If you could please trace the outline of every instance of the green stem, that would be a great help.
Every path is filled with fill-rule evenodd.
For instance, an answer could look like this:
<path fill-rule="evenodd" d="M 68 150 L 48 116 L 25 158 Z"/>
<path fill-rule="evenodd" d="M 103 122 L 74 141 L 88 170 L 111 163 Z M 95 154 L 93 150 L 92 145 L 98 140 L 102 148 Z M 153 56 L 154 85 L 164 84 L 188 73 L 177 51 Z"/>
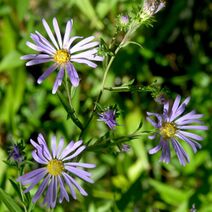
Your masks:
<path fill-rule="evenodd" d="M 67 73 L 65 71 L 65 87 L 67 94 L 70 107 L 72 108 L 71 99 L 70 91 L 69 84 L 67 77 Z"/>
<path fill-rule="evenodd" d="M 23 203 L 22 206 L 23 204 L 24 210 L 26 212 L 28 211 L 24 203 L 25 201 L 22 187 L 21 183 L 19 183 L 19 186 L 21 195 L 21 199 Z M 19 172 L 17 173 L 19 173 L 19 177 L 22 176 L 23 172 L 23 170 L 18 163 L 18 168 Z"/>
<path fill-rule="evenodd" d="M 139 133 L 134 133 L 130 135 L 126 136 L 122 136 L 112 139 L 116 142 L 111 143 L 110 140 L 111 142 L 111 137 L 104 139 L 106 140 L 101 141 L 100 145 L 98 141 L 94 142 L 98 144 L 94 144 L 88 147 L 87 146 L 87 151 L 94 151 L 92 150 L 98 151 L 102 149 L 104 149 L 108 147 L 108 145 L 112 146 L 121 145 L 123 143 L 128 142 L 132 140 L 137 139 L 143 134 L 153 133 L 151 132 L 153 131 L 143 131 Z M 110 144 L 108 143 L 109 141 L 110 143 Z"/>
<path fill-rule="evenodd" d="M 126 39 L 126 34 L 125 36 L 120 44 L 116 49 L 113 56 L 110 59 L 105 70 L 102 82 L 101 89 L 98 96 L 96 101 L 91 115 L 89 119 L 84 127 L 84 129 L 82 130 L 80 135 L 79 138 L 82 138 L 83 135 L 87 129 L 89 124 L 91 121 L 93 117 L 95 112 L 96 112 L 97 104 L 98 103 L 99 103 L 104 90 L 105 83 L 106 81 L 107 75 L 112 64 L 115 58 L 115 57 L 120 49 L 122 48 L 124 43 Z"/>

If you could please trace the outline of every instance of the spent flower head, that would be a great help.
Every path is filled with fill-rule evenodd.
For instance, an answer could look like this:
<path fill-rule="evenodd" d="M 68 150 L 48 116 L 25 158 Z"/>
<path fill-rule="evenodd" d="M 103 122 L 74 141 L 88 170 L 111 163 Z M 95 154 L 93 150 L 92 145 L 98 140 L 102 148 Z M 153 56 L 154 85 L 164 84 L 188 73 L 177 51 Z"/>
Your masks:
<path fill-rule="evenodd" d="M 58 88 L 62 83 L 63 78 L 65 70 L 66 70 L 71 82 L 74 87 L 78 87 L 80 79 L 77 72 L 73 64 L 74 63 L 82 63 L 94 68 L 98 66 L 92 61 L 102 61 L 103 57 L 97 55 L 99 42 L 97 41 L 93 41 L 95 37 L 91 36 L 83 39 L 77 43 L 73 44 L 76 39 L 82 38 L 81 36 L 77 36 L 69 37 L 72 30 L 73 21 L 71 20 L 67 21 L 64 37 L 62 38 L 59 26 L 56 18 L 53 18 L 53 27 L 56 35 L 56 39 L 45 19 L 42 20 L 43 25 L 49 37 L 50 41 L 37 31 L 35 33 L 31 33 L 31 37 L 34 43 L 29 42 L 25 43 L 32 49 L 40 53 L 37 54 L 31 54 L 20 57 L 25 60 L 29 60 L 26 64 L 26 66 L 30 66 L 43 63 L 50 62 L 54 62 L 38 79 L 37 81 L 40 85 L 54 70 L 59 69 L 52 91 L 53 94 L 55 94 Z"/>
<path fill-rule="evenodd" d="M 187 114 L 183 115 L 186 107 L 190 100 L 190 97 L 188 97 L 180 104 L 181 97 L 178 95 L 175 100 L 172 107 L 168 101 L 164 105 L 163 114 L 153 113 L 147 112 L 147 120 L 158 130 L 153 136 L 149 136 L 150 139 L 154 139 L 159 135 L 159 144 L 148 152 L 151 154 L 155 154 L 160 150 L 162 150 L 162 154 L 160 160 L 169 164 L 171 155 L 170 148 L 170 144 L 172 144 L 181 165 L 185 166 L 187 161 L 189 163 L 189 158 L 183 147 L 180 142 L 184 141 L 189 144 L 195 153 L 202 147 L 197 141 L 203 140 L 203 137 L 191 132 L 186 131 L 189 130 L 206 130 L 209 128 L 203 124 L 200 120 L 203 116 L 203 114 L 198 114 L 193 110 Z M 156 121 L 151 118 L 152 116 L 156 117 L 157 121 Z"/>
<path fill-rule="evenodd" d="M 82 140 L 75 142 L 71 141 L 64 149 L 64 140 L 60 139 L 58 146 L 56 142 L 56 137 L 52 137 L 51 142 L 51 149 L 50 151 L 43 136 L 39 134 L 36 142 L 31 139 L 30 142 L 34 146 L 35 150 L 32 152 L 32 156 L 37 163 L 42 165 L 43 167 L 39 168 L 21 176 L 16 180 L 23 185 L 31 184 L 24 192 L 25 193 L 30 191 L 36 185 L 41 181 L 40 185 L 32 200 L 35 203 L 41 196 L 44 191 L 47 190 L 45 193 L 44 204 L 47 204 L 48 207 L 54 208 L 56 204 L 58 198 L 60 204 L 64 198 L 69 202 L 69 196 L 66 189 L 65 184 L 69 187 L 72 197 L 76 200 L 76 195 L 74 187 L 84 196 L 88 195 L 86 192 L 73 177 L 74 175 L 89 183 L 93 183 L 90 173 L 79 168 L 79 167 L 86 168 L 93 168 L 96 166 L 94 164 L 75 162 L 75 158 L 86 148 L 83 144 Z"/>
<path fill-rule="evenodd" d="M 165 7 L 165 1 L 159 0 L 144 0 L 143 7 L 143 13 L 144 13 L 150 16 L 154 15 L 159 12 L 159 11 Z"/>

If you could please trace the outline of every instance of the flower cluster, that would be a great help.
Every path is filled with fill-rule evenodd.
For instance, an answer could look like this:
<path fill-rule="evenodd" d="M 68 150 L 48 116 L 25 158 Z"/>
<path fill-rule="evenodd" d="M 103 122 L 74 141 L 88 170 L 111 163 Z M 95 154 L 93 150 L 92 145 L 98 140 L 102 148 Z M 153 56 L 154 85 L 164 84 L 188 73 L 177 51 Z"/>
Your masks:
<path fill-rule="evenodd" d="M 200 141 L 204 138 L 196 134 L 186 131 L 189 130 L 206 130 L 209 128 L 206 126 L 204 126 L 200 120 L 203 116 L 203 114 L 196 114 L 194 110 L 184 115 L 182 115 L 184 112 L 186 107 L 190 100 L 190 97 L 188 97 L 180 104 L 181 97 L 178 95 L 175 100 L 172 107 L 168 101 L 164 105 L 163 114 L 153 113 L 147 112 L 147 120 L 158 130 L 154 135 L 149 137 L 151 139 L 155 139 L 159 134 L 159 144 L 148 152 L 151 154 L 155 154 L 160 150 L 162 150 L 162 154 L 160 160 L 169 164 L 171 155 L 170 150 L 170 142 L 174 149 L 181 164 L 185 166 L 186 162 L 189 162 L 189 158 L 187 154 L 180 143 L 180 141 L 184 141 L 191 146 L 191 147 L 195 153 L 202 146 L 196 141 Z M 156 121 L 151 118 L 152 116 L 156 117 L 157 121 Z"/>
<path fill-rule="evenodd" d="M 79 156 L 86 148 L 82 140 L 76 142 L 72 141 L 65 147 L 64 144 L 64 139 L 60 139 L 57 145 L 56 137 L 51 137 L 51 146 L 50 150 L 42 134 L 38 134 L 37 141 L 29 140 L 35 149 L 32 153 L 32 157 L 40 167 L 21 176 L 16 180 L 25 186 L 30 185 L 24 191 L 24 193 L 28 192 L 38 185 L 39 186 L 32 200 L 33 204 L 39 199 L 44 192 L 44 204 L 51 208 L 55 207 L 58 200 L 60 204 L 65 198 L 68 202 L 70 201 L 66 186 L 69 188 L 72 198 L 77 199 L 75 189 L 77 189 L 84 197 L 88 194 L 75 179 L 74 176 L 79 178 L 89 183 L 93 183 L 90 173 L 82 168 L 95 168 L 94 164 L 78 162 Z M 29 61 L 25 64 L 28 66 L 50 62 L 54 63 L 36 80 L 40 85 L 53 71 L 59 70 L 51 92 L 55 94 L 62 83 L 65 73 L 69 78 L 72 86 L 77 87 L 79 84 L 80 78 L 73 64 L 76 63 L 82 63 L 93 68 L 97 67 L 96 61 L 103 61 L 103 57 L 98 55 L 98 50 L 99 42 L 94 40 L 94 36 L 87 37 L 75 44 L 75 40 L 83 38 L 79 36 L 69 37 L 72 30 L 73 21 L 69 20 L 66 25 L 64 37 L 62 37 L 58 23 L 56 18 L 53 18 L 53 25 L 54 33 L 50 28 L 45 19 L 41 20 L 50 40 L 48 40 L 37 31 L 31 34 L 31 38 L 33 42 L 26 42 L 27 46 L 39 53 L 21 56 L 21 59 Z M 147 120 L 156 128 L 156 132 L 148 138 L 155 139 L 160 143 L 148 152 L 154 154 L 161 150 L 162 152 L 160 160 L 166 163 L 170 163 L 171 155 L 170 144 L 172 145 L 181 165 L 185 166 L 188 161 L 189 163 L 189 158 L 181 143 L 183 141 L 190 145 L 195 153 L 202 147 L 198 142 L 204 138 L 187 130 L 207 130 L 208 128 L 201 121 L 203 114 L 197 114 L 193 111 L 183 115 L 184 111 L 190 100 L 188 96 L 180 105 L 181 97 L 177 96 L 172 106 L 163 92 L 155 96 L 155 101 L 164 106 L 162 114 L 147 112 Z M 114 130 L 118 124 L 116 119 L 118 114 L 116 107 L 109 107 L 98 113 L 99 117 L 98 120 L 104 122 L 110 129 Z M 121 42 L 118 50 L 125 45 L 139 25 L 141 24 L 134 20 L 131 24 L 128 16 L 121 16 L 119 26 L 121 31 L 126 32 L 125 42 Z M 163 1 L 156 1 L 145 0 L 142 14 L 148 18 L 156 13 L 164 7 Z M 22 161 L 22 156 L 17 146 L 16 145 L 10 155 L 15 161 Z M 106 75 L 115 56 L 113 55 L 106 70 L 103 78 L 102 89 L 96 103 L 97 106 L 104 88 L 104 83 Z M 130 149 L 129 145 L 122 142 L 119 146 L 121 151 L 126 152 Z M 96 111 L 94 108 L 90 121 Z M 83 130 L 88 126 L 86 125 L 79 129 Z M 78 118 L 75 117 L 71 120 Z"/>
<path fill-rule="evenodd" d="M 74 175 L 89 183 L 93 183 L 93 181 L 90 177 L 92 175 L 88 172 L 78 168 L 78 167 L 89 168 L 93 168 L 96 166 L 93 164 L 77 162 L 74 162 L 74 159 L 86 148 L 81 140 L 76 142 L 71 141 L 64 149 L 64 140 L 60 139 L 58 146 L 55 137 L 52 137 L 51 142 L 51 151 L 50 151 L 42 134 L 39 134 L 36 142 L 31 139 L 31 143 L 35 149 L 32 153 L 32 156 L 37 163 L 42 165 L 43 167 L 39 168 L 19 177 L 17 181 L 24 185 L 31 184 L 24 192 L 28 192 L 36 185 L 41 181 L 42 181 L 39 187 L 32 200 L 35 203 L 41 196 L 43 192 L 47 189 L 43 203 L 48 205 L 48 207 L 54 208 L 58 198 L 60 203 L 62 202 L 64 198 L 69 202 L 69 197 L 64 184 L 67 184 L 70 190 L 72 197 L 76 200 L 76 195 L 74 187 L 84 196 L 88 195 L 86 192 L 72 176 Z M 59 190 L 60 192 L 59 198 L 57 197 Z"/>

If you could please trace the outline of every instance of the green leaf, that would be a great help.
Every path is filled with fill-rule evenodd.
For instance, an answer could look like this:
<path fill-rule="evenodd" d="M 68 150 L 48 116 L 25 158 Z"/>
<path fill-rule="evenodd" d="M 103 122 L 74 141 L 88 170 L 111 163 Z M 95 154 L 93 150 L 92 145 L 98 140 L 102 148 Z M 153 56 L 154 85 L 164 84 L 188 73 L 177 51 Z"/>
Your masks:
<path fill-rule="evenodd" d="M 13 51 L 12 51 L 5 56 L 0 63 L 0 71 L 5 70 L 11 69 L 14 68 L 20 67 L 24 62 L 21 60 L 20 59 L 21 54 L 15 50 Z"/>
<path fill-rule="evenodd" d="M 97 13 L 100 18 L 104 18 L 114 7 L 117 4 L 118 0 L 102 0 L 98 2 L 96 9 Z"/>
<path fill-rule="evenodd" d="M 75 3 L 82 12 L 90 19 L 92 23 L 91 24 L 96 27 L 96 28 L 101 29 L 103 28 L 103 24 L 102 23 L 98 18 L 96 14 L 95 10 L 92 5 L 90 1 L 91 0 L 79 0 L 81 1 L 76 0 Z"/>
<path fill-rule="evenodd" d="M 155 180 L 151 179 L 150 178 L 149 182 L 151 186 L 155 188 L 156 191 L 160 194 L 162 199 L 166 202 L 170 204 L 178 206 L 179 204 L 187 200 L 193 193 L 193 191 L 192 190 L 186 191 L 180 190 L 171 186 L 167 184 L 164 184 Z"/>
<path fill-rule="evenodd" d="M 20 186 L 19 188 L 18 183 L 11 179 L 9 179 L 9 180 L 12 185 L 14 189 L 17 193 L 18 194 L 20 199 L 21 199 L 21 195 Z"/>
<path fill-rule="evenodd" d="M 13 198 L 0 188 L 0 199 L 5 205 L 9 210 L 11 212 L 22 212 L 22 210 L 14 200 Z"/>
<path fill-rule="evenodd" d="M 24 17 L 27 11 L 29 3 L 29 0 L 20 0 L 22 1 L 17 1 L 16 7 L 18 16 L 19 21 L 20 20 L 21 22 Z"/>

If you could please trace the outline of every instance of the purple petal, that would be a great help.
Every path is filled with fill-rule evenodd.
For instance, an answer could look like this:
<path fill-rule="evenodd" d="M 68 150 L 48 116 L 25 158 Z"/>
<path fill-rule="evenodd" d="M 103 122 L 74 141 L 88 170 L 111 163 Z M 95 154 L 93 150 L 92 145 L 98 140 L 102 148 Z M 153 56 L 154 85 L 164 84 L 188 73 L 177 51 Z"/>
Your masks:
<path fill-rule="evenodd" d="M 186 126 L 178 126 L 179 129 L 189 129 L 194 130 L 192 129 L 197 130 L 208 130 L 208 127 L 206 126 L 190 125 L 192 126 L 184 125 Z"/>
<path fill-rule="evenodd" d="M 90 50 L 76 54 L 72 55 L 71 58 L 74 59 L 81 59 L 79 58 L 83 59 L 94 60 L 96 55 L 98 51 L 97 49 L 92 49 Z M 101 57 L 98 57 L 102 59 L 100 60 L 101 62 L 103 58 Z"/>
<path fill-rule="evenodd" d="M 40 59 L 47 59 L 51 58 L 51 56 L 47 54 L 27 54 L 29 55 L 25 55 L 21 57 L 20 58 L 20 59 L 24 60 L 28 60 L 37 59 L 35 60 Z"/>
<path fill-rule="evenodd" d="M 60 31 L 57 20 L 54 16 L 53 21 L 53 25 L 57 38 L 60 48 L 61 50 L 62 48 L 62 39 Z"/>
<path fill-rule="evenodd" d="M 80 154 L 86 147 L 87 146 L 81 146 L 80 148 L 75 151 L 75 153 L 67 157 L 63 158 L 63 161 L 70 160 L 74 158 Z"/>
<path fill-rule="evenodd" d="M 72 29 L 72 20 L 69 20 L 66 25 L 65 33 L 63 41 L 63 47 L 64 49 L 69 39 L 70 34 Z"/>
<path fill-rule="evenodd" d="M 25 190 L 24 189 L 24 193 L 26 193 L 30 191 L 35 185 L 37 185 L 40 180 L 44 178 L 47 173 L 47 171 L 44 171 L 39 174 L 28 180 L 23 182 L 22 184 L 24 185 L 28 184 L 32 184 Z"/>
<path fill-rule="evenodd" d="M 96 64 L 88 60 L 84 59 L 72 59 L 71 57 L 71 61 L 73 62 L 82 63 L 87 65 L 93 68 L 96 68 L 98 66 Z"/>
<path fill-rule="evenodd" d="M 76 200 L 76 194 L 74 190 L 71 182 L 69 178 L 69 175 L 64 172 L 62 174 L 65 180 L 65 181 L 68 185 L 71 192 L 71 194 L 74 200 L 75 198 Z"/>
<path fill-rule="evenodd" d="M 171 162 L 170 161 L 171 154 L 170 150 L 169 141 L 165 141 L 161 140 L 160 143 L 162 151 L 162 154 L 160 158 L 160 161 L 167 163 Z"/>
<path fill-rule="evenodd" d="M 195 120 L 196 119 L 193 119 L 189 120 L 185 120 L 180 122 L 180 125 L 184 125 L 194 123 L 192 124 L 196 123 L 203 124 L 203 122 L 202 121 L 197 119 Z"/>
<path fill-rule="evenodd" d="M 91 174 L 89 172 L 79 169 L 69 166 L 65 165 L 64 168 L 73 174 L 74 174 L 85 181 L 91 183 L 93 183 L 93 180 L 90 178 Z"/>
<path fill-rule="evenodd" d="M 46 162 L 48 162 L 48 160 L 45 156 L 44 151 L 44 147 L 39 145 L 31 139 L 30 140 L 31 144 L 36 148 L 37 152 L 37 154 L 40 158 L 42 160 Z"/>
<path fill-rule="evenodd" d="M 80 146 L 81 146 L 83 142 L 81 141 L 83 140 L 80 140 L 74 143 L 72 140 L 63 151 L 60 158 L 63 159 L 69 154 L 74 151 Z"/>
<path fill-rule="evenodd" d="M 97 55 L 97 51 L 98 51 L 97 49 L 94 49 L 90 50 L 76 54 L 71 56 L 71 59 L 84 59 L 96 61 L 103 61 L 104 58 L 100 56 Z"/>
<path fill-rule="evenodd" d="M 55 158 L 56 154 L 57 147 L 56 142 L 56 137 L 54 136 L 52 136 L 51 141 L 51 147 L 53 158 Z"/>
<path fill-rule="evenodd" d="M 164 105 L 163 111 L 167 111 L 165 112 L 168 113 L 170 104 L 169 104 L 168 100 Z"/>
<path fill-rule="evenodd" d="M 31 182 L 31 179 L 41 174 L 42 173 L 46 172 L 46 168 L 39 168 L 37 169 L 32 171 L 19 177 L 17 180 L 19 182 L 25 185 L 26 184 L 28 184 L 28 182 Z"/>
<path fill-rule="evenodd" d="M 46 164 L 49 162 L 47 160 L 43 160 L 43 158 L 39 157 L 37 154 L 37 150 L 35 150 L 32 152 L 32 156 L 35 161 L 41 164 Z"/>
<path fill-rule="evenodd" d="M 189 160 L 189 158 L 187 154 L 184 150 L 180 143 L 176 140 L 174 139 L 172 139 L 172 145 L 174 149 L 181 164 L 181 165 L 185 166 L 187 161 L 187 163 L 191 162 Z"/>
<path fill-rule="evenodd" d="M 48 187 L 48 192 L 47 190 L 48 194 L 47 203 L 49 207 L 53 208 L 53 200 L 54 196 L 53 192 L 54 188 L 54 176 L 52 176 L 52 178 Z"/>
<path fill-rule="evenodd" d="M 80 192 L 83 196 L 87 196 L 88 195 L 86 191 L 70 176 L 68 174 L 67 176 L 71 182 Z"/>
<path fill-rule="evenodd" d="M 94 168 L 97 166 L 94 164 L 85 163 L 75 162 L 67 162 L 69 163 L 65 163 L 65 165 L 73 166 L 77 166 L 87 168 Z"/>
<path fill-rule="evenodd" d="M 53 34 L 50 28 L 45 19 L 42 19 L 43 25 L 49 37 L 57 49 L 59 49 L 59 47 Z"/>
<path fill-rule="evenodd" d="M 79 77 L 77 73 L 77 72 L 74 67 L 71 63 L 67 63 L 66 68 L 68 74 L 71 82 L 74 87 L 77 87 L 79 84 Z"/>
<path fill-rule="evenodd" d="M 163 119 L 161 115 L 157 113 L 153 113 L 147 112 L 147 115 L 150 116 L 154 116 L 158 119 L 158 123 L 155 125 L 158 125 L 154 127 L 159 128 L 162 126 Z M 153 121 L 152 118 L 151 120 Z M 155 120 L 154 122 L 156 123 Z M 150 123 L 151 123 L 151 122 L 150 121 Z"/>
<path fill-rule="evenodd" d="M 40 35 L 34 34 L 31 33 L 31 37 L 32 39 L 41 50 L 41 51 L 46 53 L 50 55 L 54 55 L 55 51 L 56 50 L 52 49 L 52 47 L 50 47 L 42 42 L 42 39 L 38 36 Z"/>
<path fill-rule="evenodd" d="M 53 175 L 53 187 L 52 198 L 52 202 L 51 207 L 54 208 L 55 208 L 57 199 L 58 186 L 57 183 L 58 185 L 57 177 L 54 177 Z"/>
<path fill-rule="evenodd" d="M 99 42 L 95 41 L 97 42 L 92 42 L 82 46 L 77 45 L 81 42 L 78 43 L 70 49 L 70 53 L 73 54 L 73 53 L 89 49 L 93 48 L 99 45 Z"/>
<path fill-rule="evenodd" d="M 52 61 L 52 59 L 50 58 L 46 58 L 48 59 L 37 59 L 31 60 L 25 64 L 27 65 L 25 66 L 30 66 L 44 63 Z"/>
<path fill-rule="evenodd" d="M 183 116 L 175 121 L 176 124 L 182 124 L 182 122 L 186 121 L 190 119 L 190 120 L 194 119 L 195 120 L 203 117 L 203 114 L 195 114 L 195 111 L 192 111 L 188 113 Z"/>
<path fill-rule="evenodd" d="M 71 37 L 68 42 L 64 44 L 64 49 L 69 49 L 71 44 L 75 41 L 73 40 L 75 40 L 79 38 L 83 38 L 80 36 L 73 36 L 75 37 Z"/>
<path fill-rule="evenodd" d="M 42 33 L 41 35 L 37 30 L 36 33 L 37 34 L 44 45 L 48 46 L 49 49 L 51 49 L 51 52 L 54 53 L 56 52 L 56 48 L 55 50 L 54 46 L 52 46 L 52 45 L 43 35 L 42 37 Z"/>
<path fill-rule="evenodd" d="M 203 137 L 200 136 L 189 132 L 181 131 L 182 130 L 178 131 L 185 136 L 188 137 L 189 137 L 195 140 L 200 140 L 198 141 L 203 140 Z"/>
<path fill-rule="evenodd" d="M 58 177 L 60 185 L 60 194 L 59 201 L 61 204 L 65 196 L 65 198 L 69 203 L 69 197 L 67 192 L 66 191 L 65 186 L 64 188 L 64 183 L 61 177 L 59 175 Z"/>
<path fill-rule="evenodd" d="M 74 51 L 78 51 L 78 49 L 84 45 L 85 45 L 91 41 L 96 37 L 92 36 L 89 36 L 91 37 L 88 37 L 82 40 L 75 45 L 71 48 L 71 53 L 76 52 Z"/>
<path fill-rule="evenodd" d="M 61 65 L 60 70 L 58 74 L 53 87 L 52 94 L 55 94 L 59 86 L 61 86 L 64 75 L 64 66 L 63 68 Z"/>
<path fill-rule="evenodd" d="M 43 51 L 42 48 L 41 48 L 38 46 L 28 41 L 26 43 L 27 46 L 36 51 L 41 52 Z"/>
<path fill-rule="evenodd" d="M 35 203 L 40 197 L 43 192 L 47 186 L 50 178 L 51 176 L 52 175 L 47 175 L 45 179 L 43 181 L 39 187 L 32 200 L 33 203 Z"/>
<path fill-rule="evenodd" d="M 57 70 L 55 69 L 59 66 L 56 64 L 54 64 L 51 66 L 38 78 L 37 83 L 40 84 L 44 81 L 42 80 L 44 80 L 55 70 Z"/>
<path fill-rule="evenodd" d="M 190 97 L 187 97 L 184 101 L 178 108 L 175 113 L 170 119 L 170 121 L 172 121 L 178 117 L 184 112 L 186 107 L 190 100 Z"/>
<path fill-rule="evenodd" d="M 199 150 L 201 147 L 201 145 L 197 142 L 193 140 L 186 137 L 179 133 L 177 133 L 176 136 L 182 140 L 186 141 L 192 148 L 195 154 L 196 153 L 198 148 Z"/>
<path fill-rule="evenodd" d="M 172 107 L 170 118 L 169 122 L 170 121 L 171 123 L 171 119 L 172 121 L 174 116 L 175 118 L 175 114 L 178 108 L 180 103 L 181 97 L 178 95 L 176 98 Z"/>
<path fill-rule="evenodd" d="M 41 146 L 43 147 L 45 157 L 49 160 L 52 160 L 52 157 L 49 151 L 48 147 L 42 134 L 40 132 L 37 138 L 38 142 L 40 145 Z"/>
<path fill-rule="evenodd" d="M 74 141 L 71 141 L 65 148 L 62 152 L 60 156 L 59 158 L 58 156 L 58 159 L 62 159 L 67 155 L 69 154 L 70 150 L 74 145 L 75 144 Z M 81 143 L 82 145 L 82 140 Z"/>
<path fill-rule="evenodd" d="M 160 128 L 160 125 L 150 118 L 148 117 L 146 118 L 148 122 L 150 122 L 151 125 L 156 128 Z"/>
<path fill-rule="evenodd" d="M 59 142 L 59 143 L 56 154 L 56 158 L 59 158 L 64 145 L 64 140 L 62 137 Z"/>
<path fill-rule="evenodd" d="M 149 150 L 149 154 L 154 154 L 158 152 L 161 148 L 161 145 L 160 144 L 155 147 Z"/>
<path fill-rule="evenodd" d="M 147 137 L 150 138 L 148 139 L 152 140 L 156 138 L 157 134 L 156 133 Z"/>

